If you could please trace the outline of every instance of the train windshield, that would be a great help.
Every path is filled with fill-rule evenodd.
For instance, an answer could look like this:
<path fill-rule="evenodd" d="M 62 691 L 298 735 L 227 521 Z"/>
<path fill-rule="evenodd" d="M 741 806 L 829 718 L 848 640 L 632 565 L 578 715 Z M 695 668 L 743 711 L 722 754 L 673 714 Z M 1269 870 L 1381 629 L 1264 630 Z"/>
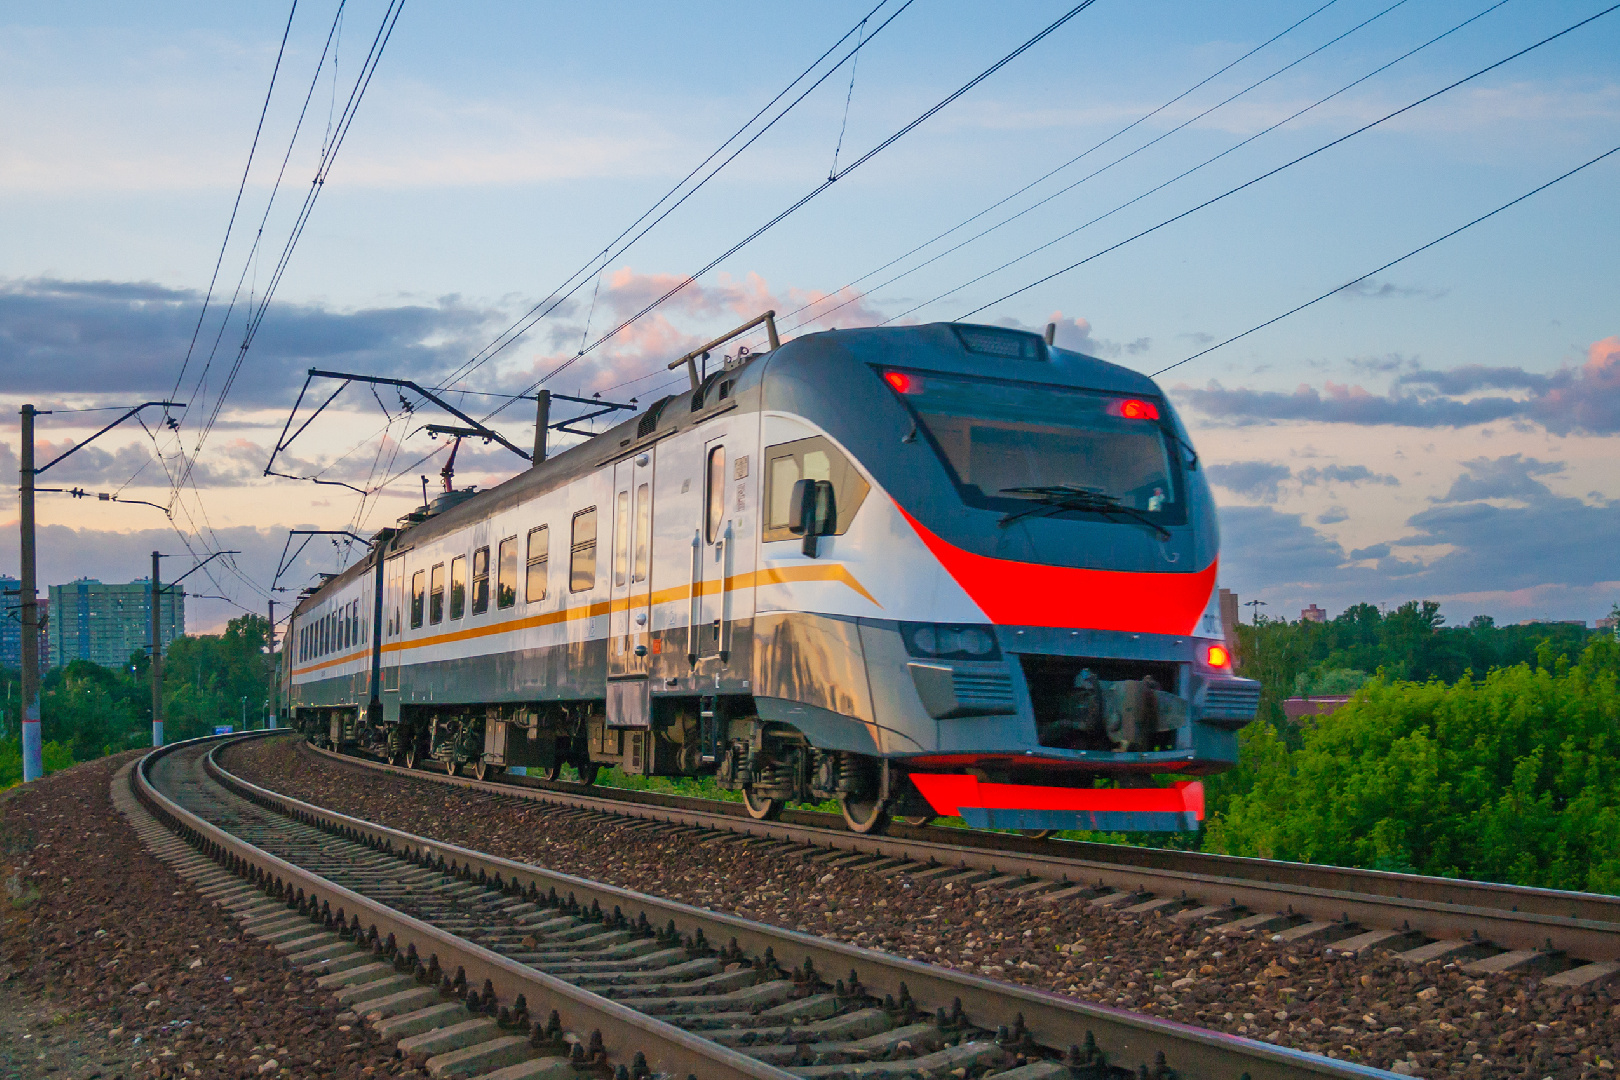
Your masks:
<path fill-rule="evenodd" d="M 890 370 L 883 377 L 903 397 L 949 467 L 965 500 L 971 505 L 1020 515 L 1038 503 L 1048 514 L 1135 518 L 1157 527 L 1186 521 L 1172 433 L 1166 428 L 1157 401 L 1053 386 Z"/>

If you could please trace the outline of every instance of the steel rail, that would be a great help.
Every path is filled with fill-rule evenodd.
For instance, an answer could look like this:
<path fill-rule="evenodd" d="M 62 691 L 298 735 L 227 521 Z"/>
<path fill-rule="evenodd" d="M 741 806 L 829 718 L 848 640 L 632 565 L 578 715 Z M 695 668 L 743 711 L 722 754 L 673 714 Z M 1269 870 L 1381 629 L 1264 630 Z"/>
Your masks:
<path fill-rule="evenodd" d="M 375 929 L 377 938 L 393 941 L 401 954 L 414 945 L 417 956 L 439 955 L 443 968 L 464 968 L 469 985 L 477 986 L 489 979 L 501 1001 L 510 1004 L 521 992 L 533 1008 L 556 1009 L 566 1027 L 579 1031 L 600 1030 L 610 1062 L 629 1064 L 637 1051 L 643 1052 L 655 1072 L 679 1076 L 697 1075 L 704 1080 L 792 1080 L 792 1074 L 741 1054 L 544 973 L 367 898 L 251 845 L 180 806 L 157 788 L 149 777 L 152 765 L 169 754 L 212 741 L 240 741 L 253 735 L 217 736 L 171 744 L 144 756 L 130 773 L 133 795 L 160 821 L 219 862 L 252 879 L 272 882 L 281 894 L 293 893 L 312 908 L 325 903 Z M 312 818 L 323 812 L 306 806 L 291 816 Z M 204 768 L 211 767 L 214 751 L 210 750 Z"/>
<path fill-rule="evenodd" d="M 297 821 L 359 839 L 418 860 L 430 858 L 458 865 L 464 874 L 574 894 L 580 903 L 644 913 L 656 926 L 671 921 L 684 933 L 700 933 L 711 942 L 735 940 L 745 953 L 758 956 L 769 949 L 780 962 L 831 974 L 849 972 L 873 993 L 902 996 L 904 991 L 931 1013 L 959 1003 L 970 1021 L 992 1029 L 1021 1013 L 1025 1029 L 1037 1043 L 1057 1050 L 1092 1038 L 1113 1066 L 1154 1075 L 1162 1063 L 1181 1076 L 1260 1080 L 1300 1080 L 1307 1077 L 1390 1078 L 1395 1073 L 984 978 L 753 921 L 463 848 L 333 811 L 270 790 L 232 774 L 210 753 L 203 764 L 209 776 L 236 795 Z"/>
<path fill-rule="evenodd" d="M 716 808 L 730 805 L 681 796 L 625 799 L 600 793 L 611 790 L 570 785 L 573 791 L 491 782 L 400 767 L 312 747 L 312 751 L 354 766 L 556 805 L 605 812 L 928 863 L 1081 883 L 1162 896 L 1187 896 L 1255 911 L 1289 912 L 1317 921 L 1406 929 L 1435 939 L 1478 940 L 1513 950 L 1543 950 L 1591 961 L 1620 961 L 1620 898 L 1437 878 L 1099 844 L 1083 844 L 1091 858 L 1046 853 L 1066 841 L 1044 842 L 1039 852 L 911 838 L 907 832 L 878 837 L 794 820 L 760 821 Z M 1567 903 L 1577 914 L 1562 914 L 1544 909 Z M 933 829 L 931 835 L 962 833 L 966 830 Z"/>

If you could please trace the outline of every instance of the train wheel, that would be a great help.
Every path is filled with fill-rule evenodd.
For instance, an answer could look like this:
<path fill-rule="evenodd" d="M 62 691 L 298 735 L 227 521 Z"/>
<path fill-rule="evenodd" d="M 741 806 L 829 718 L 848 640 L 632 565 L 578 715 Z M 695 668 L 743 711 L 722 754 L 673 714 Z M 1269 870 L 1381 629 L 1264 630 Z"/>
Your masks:
<path fill-rule="evenodd" d="M 1059 830 L 1053 829 L 1039 829 L 1035 830 L 1019 830 L 1020 834 L 1031 839 L 1042 840 L 1052 837 Z"/>
<path fill-rule="evenodd" d="M 896 822 L 910 827 L 919 828 L 929 825 L 934 819 L 936 815 L 912 815 L 894 814 L 891 819 Z"/>
<path fill-rule="evenodd" d="M 847 826 L 853 832 L 861 834 L 882 832 L 888 820 L 888 808 L 885 802 L 876 796 L 845 796 L 839 799 L 840 808 Z"/>
<path fill-rule="evenodd" d="M 750 817 L 755 820 L 774 820 L 779 816 L 782 809 L 782 800 L 757 796 L 751 787 L 744 787 L 743 792 L 743 799 L 745 807 Z"/>
<path fill-rule="evenodd" d="M 598 763 L 590 763 L 578 766 L 579 782 L 584 785 L 590 785 L 595 783 L 600 767 Z"/>
<path fill-rule="evenodd" d="M 405 749 L 403 757 L 403 764 L 406 769 L 416 769 L 418 754 L 414 743 Z"/>
<path fill-rule="evenodd" d="M 490 780 L 501 774 L 505 769 L 501 766 L 490 764 L 480 758 L 474 764 L 474 776 L 480 781 Z"/>
<path fill-rule="evenodd" d="M 531 775 L 547 781 L 556 781 L 561 778 L 562 762 L 555 761 L 550 764 L 531 771 Z"/>
<path fill-rule="evenodd" d="M 459 770 L 459 764 L 453 756 L 445 760 L 444 766 L 447 776 L 456 776 Z"/>

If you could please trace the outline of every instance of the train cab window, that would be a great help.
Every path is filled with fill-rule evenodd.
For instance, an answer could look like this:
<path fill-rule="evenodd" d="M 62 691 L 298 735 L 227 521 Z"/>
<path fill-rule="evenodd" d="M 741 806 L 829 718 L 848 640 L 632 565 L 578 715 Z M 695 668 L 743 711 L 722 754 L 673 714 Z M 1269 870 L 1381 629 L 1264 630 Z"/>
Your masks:
<path fill-rule="evenodd" d="M 424 622 L 425 592 L 426 575 L 424 571 L 417 571 L 412 575 L 411 584 L 410 626 L 414 629 L 422 627 Z"/>
<path fill-rule="evenodd" d="M 889 381 L 939 454 L 966 505 L 1027 516 L 1033 511 L 1049 519 L 1080 516 L 1120 524 L 1145 515 L 1154 526 L 1184 524 L 1186 511 L 1176 435 L 1170 418 L 1155 401 L 1049 385 L 928 373 L 919 375 L 888 371 Z M 1070 492 L 1085 493 L 1085 500 L 1076 500 Z"/>
<path fill-rule="evenodd" d="M 616 499 L 614 547 L 614 588 L 622 587 L 626 584 L 629 570 L 630 526 L 630 514 L 629 510 L 630 492 L 626 490 L 618 493 Z"/>
<path fill-rule="evenodd" d="M 465 614 L 467 577 L 467 561 L 465 556 L 457 556 L 452 559 L 450 566 L 450 618 L 454 620 L 462 618 Z"/>
<path fill-rule="evenodd" d="M 442 623 L 444 616 L 445 568 L 443 562 L 431 567 L 429 586 L 429 620 L 432 625 Z"/>
<path fill-rule="evenodd" d="M 723 446 L 716 446 L 709 450 L 707 465 L 707 503 L 705 517 L 705 540 L 712 544 L 719 536 L 725 514 L 725 451 Z"/>
<path fill-rule="evenodd" d="M 594 589 L 596 578 L 596 546 L 597 538 L 596 507 L 590 507 L 575 514 L 572 520 L 570 551 L 570 592 L 582 592 Z"/>
<path fill-rule="evenodd" d="M 765 505 L 767 510 L 762 539 L 766 542 L 798 538 L 788 529 L 793 487 L 800 479 L 825 480 L 832 484 L 837 518 L 833 533 L 840 536 L 846 532 L 869 490 L 869 485 L 841 451 L 824 437 L 818 436 L 766 448 Z"/>
<path fill-rule="evenodd" d="M 477 615 L 487 612 L 489 605 L 489 548 L 484 546 L 474 550 L 472 564 L 472 614 Z"/>
<path fill-rule="evenodd" d="M 636 519 L 634 561 L 631 581 L 638 582 L 646 580 L 649 572 L 651 529 L 652 525 L 652 505 L 649 485 L 644 483 L 638 486 L 636 493 L 635 515 Z"/>
<path fill-rule="evenodd" d="M 518 551 L 517 536 L 501 539 L 498 549 L 498 559 L 496 601 L 499 608 L 510 608 L 516 603 L 518 568 Z"/>
<path fill-rule="evenodd" d="M 339 649 L 347 649 L 352 643 L 352 627 L 350 605 L 346 604 L 343 609 L 340 622 L 340 636 Z"/>
<path fill-rule="evenodd" d="M 525 598 L 528 603 L 533 603 L 546 598 L 549 556 L 549 526 L 542 525 L 531 529 L 527 535 Z"/>

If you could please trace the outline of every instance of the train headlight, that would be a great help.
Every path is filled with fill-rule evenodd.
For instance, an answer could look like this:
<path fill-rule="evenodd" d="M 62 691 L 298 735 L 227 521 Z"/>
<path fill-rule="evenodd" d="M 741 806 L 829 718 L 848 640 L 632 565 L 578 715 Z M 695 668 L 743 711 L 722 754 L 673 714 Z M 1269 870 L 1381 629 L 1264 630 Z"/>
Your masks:
<path fill-rule="evenodd" d="M 902 623 L 901 630 L 909 653 L 914 656 L 976 660 L 991 660 L 999 657 L 999 650 L 993 630 L 989 626 L 977 625 Z"/>
<path fill-rule="evenodd" d="M 1207 666 L 1214 668 L 1228 668 L 1231 663 L 1231 657 L 1229 651 L 1224 645 L 1212 644 L 1207 647 L 1205 659 Z"/>

